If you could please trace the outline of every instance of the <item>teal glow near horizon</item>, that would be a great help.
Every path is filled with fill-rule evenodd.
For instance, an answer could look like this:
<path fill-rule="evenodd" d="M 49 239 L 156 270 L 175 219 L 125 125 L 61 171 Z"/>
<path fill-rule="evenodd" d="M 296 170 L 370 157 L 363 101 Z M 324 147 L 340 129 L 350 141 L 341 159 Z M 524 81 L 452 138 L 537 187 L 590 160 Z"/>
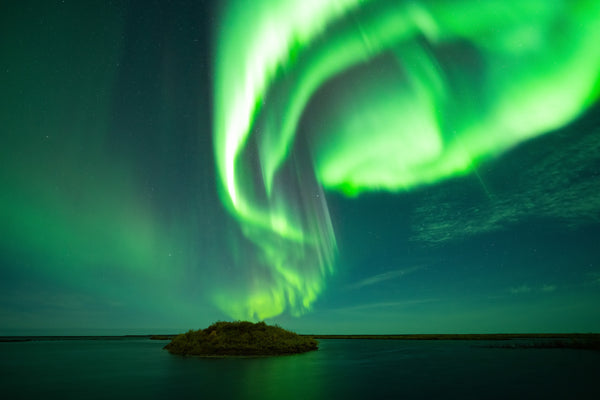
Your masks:
<path fill-rule="evenodd" d="M 325 287 L 326 278 L 334 269 L 336 242 L 322 188 L 352 195 L 372 191 L 404 191 L 472 172 L 480 163 L 494 158 L 525 141 L 563 127 L 584 112 L 598 98 L 600 55 L 596 41 L 600 34 L 600 3 L 592 1 L 400 1 L 260 1 L 249 4 L 233 0 L 223 6 L 216 42 L 214 97 L 215 101 L 214 129 L 215 155 L 222 200 L 255 250 L 242 263 L 252 270 L 252 280 L 230 290 L 219 288 L 213 299 L 220 308 L 235 319 L 265 319 L 289 310 L 294 316 L 308 310 Z"/>

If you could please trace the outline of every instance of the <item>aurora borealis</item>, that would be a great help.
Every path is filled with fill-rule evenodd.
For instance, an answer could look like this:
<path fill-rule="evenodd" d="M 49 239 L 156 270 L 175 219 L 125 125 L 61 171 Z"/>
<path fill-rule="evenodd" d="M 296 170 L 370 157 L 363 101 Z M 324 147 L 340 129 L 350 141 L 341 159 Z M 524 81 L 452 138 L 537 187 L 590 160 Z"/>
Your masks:
<path fill-rule="evenodd" d="M 261 281 L 231 314 L 238 318 L 270 317 L 283 312 L 285 299 L 292 309 L 309 307 L 322 286 L 320 280 L 332 266 L 335 239 L 319 191 L 305 186 L 306 177 L 300 177 L 301 192 L 311 191 L 317 200 L 289 193 L 289 177 L 278 179 L 278 171 L 292 153 L 296 135 L 307 134 L 317 181 L 326 188 L 352 193 L 370 190 L 404 191 L 474 170 L 478 163 L 497 155 L 523 141 L 561 127 L 579 115 L 596 97 L 600 56 L 595 39 L 600 33 L 600 5 L 594 3 L 544 2 L 406 2 L 400 1 L 344 2 L 266 1 L 250 6 L 244 2 L 233 2 L 224 8 L 223 26 L 217 39 L 215 97 L 216 101 L 215 152 L 226 203 L 240 222 L 246 235 L 260 248 L 274 283 L 266 286 Z M 322 102 L 319 112 L 302 114 L 313 96 Z M 258 182 L 247 169 L 260 169 Z M 245 23 L 256 17 L 257 26 Z M 246 163 L 245 158 L 260 160 Z"/>
<path fill-rule="evenodd" d="M 600 90 L 600 3 L 592 1 L 256 1 L 201 2 L 183 1 L 87 4 L 71 1 L 10 2 L 1 6 L 2 89 L 0 195 L 0 330 L 172 329 L 203 326 L 217 319 L 270 319 L 302 332 L 338 333 L 555 331 L 600 330 L 600 254 L 596 244 L 600 235 L 600 142 L 598 98 Z"/>

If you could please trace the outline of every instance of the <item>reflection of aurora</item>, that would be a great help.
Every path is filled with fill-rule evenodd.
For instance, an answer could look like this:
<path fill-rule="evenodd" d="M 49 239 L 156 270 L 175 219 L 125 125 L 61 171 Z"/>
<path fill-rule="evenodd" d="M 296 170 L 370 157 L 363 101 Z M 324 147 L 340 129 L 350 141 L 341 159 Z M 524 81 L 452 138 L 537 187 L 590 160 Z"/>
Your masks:
<path fill-rule="evenodd" d="M 324 277 L 331 272 L 336 244 L 321 186 L 351 194 L 372 190 L 402 191 L 471 171 L 483 160 L 489 159 L 521 142 L 556 129 L 573 120 L 598 97 L 600 56 L 597 40 L 600 35 L 600 3 L 596 1 L 496 0 L 484 1 L 396 1 L 318 0 L 231 2 L 223 8 L 216 49 L 215 118 L 215 150 L 223 200 L 248 239 L 259 249 L 252 257 L 245 255 L 243 268 L 253 268 L 247 287 L 219 293 L 214 301 L 233 318 L 268 318 L 289 309 L 295 315 L 309 308 L 324 287 Z"/>

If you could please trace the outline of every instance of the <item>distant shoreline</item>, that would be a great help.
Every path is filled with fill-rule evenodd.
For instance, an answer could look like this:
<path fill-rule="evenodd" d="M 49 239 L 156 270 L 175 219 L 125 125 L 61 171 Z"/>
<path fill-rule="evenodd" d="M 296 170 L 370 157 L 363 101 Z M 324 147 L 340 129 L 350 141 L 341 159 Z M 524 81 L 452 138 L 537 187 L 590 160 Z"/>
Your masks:
<path fill-rule="evenodd" d="M 75 341 L 80 340 L 116 340 L 139 339 L 162 340 L 170 340 L 178 334 L 154 335 L 148 334 L 146 335 L 64 335 L 60 336 L 56 335 L 24 335 L 4 336 L 0 336 L 0 342 L 17 342 L 40 341 L 58 341 L 71 340 Z"/>
<path fill-rule="evenodd" d="M 502 340 L 525 339 L 573 339 L 596 340 L 600 340 L 600 333 L 525 333 L 515 334 L 511 333 L 509 334 L 388 334 L 378 335 L 363 334 L 341 335 L 334 334 L 324 335 L 315 334 L 302 336 L 310 336 L 316 339 L 346 339 L 381 340 Z"/>
<path fill-rule="evenodd" d="M 553 339 L 586 340 L 600 341 L 600 333 L 510 333 L 508 334 L 352 334 L 348 335 L 344 334 L 300 334 L 300 336 L 311 337 L 315 339 L 350 339 L 373 340 L 483 340 L 503 340 L 526 339 Z M 138 339 L 165 340 L 170 340 L 178 334 L 148 334 L 146 335 L 105 335 L 89 336 L 73 335 L 55 336 L 39 335 L 41 336 L 29 335 L 0 336 L 0 342 L 48 341 L 63 340 L 115 340 Z"/>
<path fill-rule="evenodd" d="M 600 351 L 600 333 L 536 333 L 526 334 L 395 334 L 373 335 L 362 334 L 344 335 L 309 335 L 305 334 L 298 336 L 321 340 L 379 340 L 410 341 L 468 341 L 473 343 L 482 342 L 489 342 L 473 345 L 480 347 L 511 349 L 580 349 Z M 139 339 L 162 341 L 171 341 L 177 334 L 161 334 L 159 335 L 133 335 L 111 336 L 0 336 L 0 343 L 13 343 L 39 341 L 81 341 L 85 340 L 102 341 L 113 341 Z"/>
<path fill-rule="evenodd" d="M 338 339 L 354 340 L 358 339 L 363 340 L 393 340 L 416 341 L 458 341 L 485 342 L 475 347 L 501 348 L 504 349 L 565 349 L 600 350 L 600 334 L 596 333 L 580 333 L 560 334 L 546 333 L 544 334 L 418 334 L 396 335 L 310 335 L 315 339 L 334 340 Z"/>

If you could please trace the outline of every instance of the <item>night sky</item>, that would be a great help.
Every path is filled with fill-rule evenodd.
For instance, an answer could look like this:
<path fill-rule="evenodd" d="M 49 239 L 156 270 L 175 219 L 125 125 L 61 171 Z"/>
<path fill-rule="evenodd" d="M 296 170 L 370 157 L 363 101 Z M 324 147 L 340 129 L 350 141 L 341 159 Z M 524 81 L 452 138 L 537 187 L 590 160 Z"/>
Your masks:
<path fill-rule="evenodd" d="M 291 1 L 205 1 L 10 1 L 0 7 L 0 335 L 169 333 L 204 327 L 217 320 L 265 320 L 302 333 L 419 333 L 600 332 L 600 320 L 600 6 L 596 1 Z"/>

